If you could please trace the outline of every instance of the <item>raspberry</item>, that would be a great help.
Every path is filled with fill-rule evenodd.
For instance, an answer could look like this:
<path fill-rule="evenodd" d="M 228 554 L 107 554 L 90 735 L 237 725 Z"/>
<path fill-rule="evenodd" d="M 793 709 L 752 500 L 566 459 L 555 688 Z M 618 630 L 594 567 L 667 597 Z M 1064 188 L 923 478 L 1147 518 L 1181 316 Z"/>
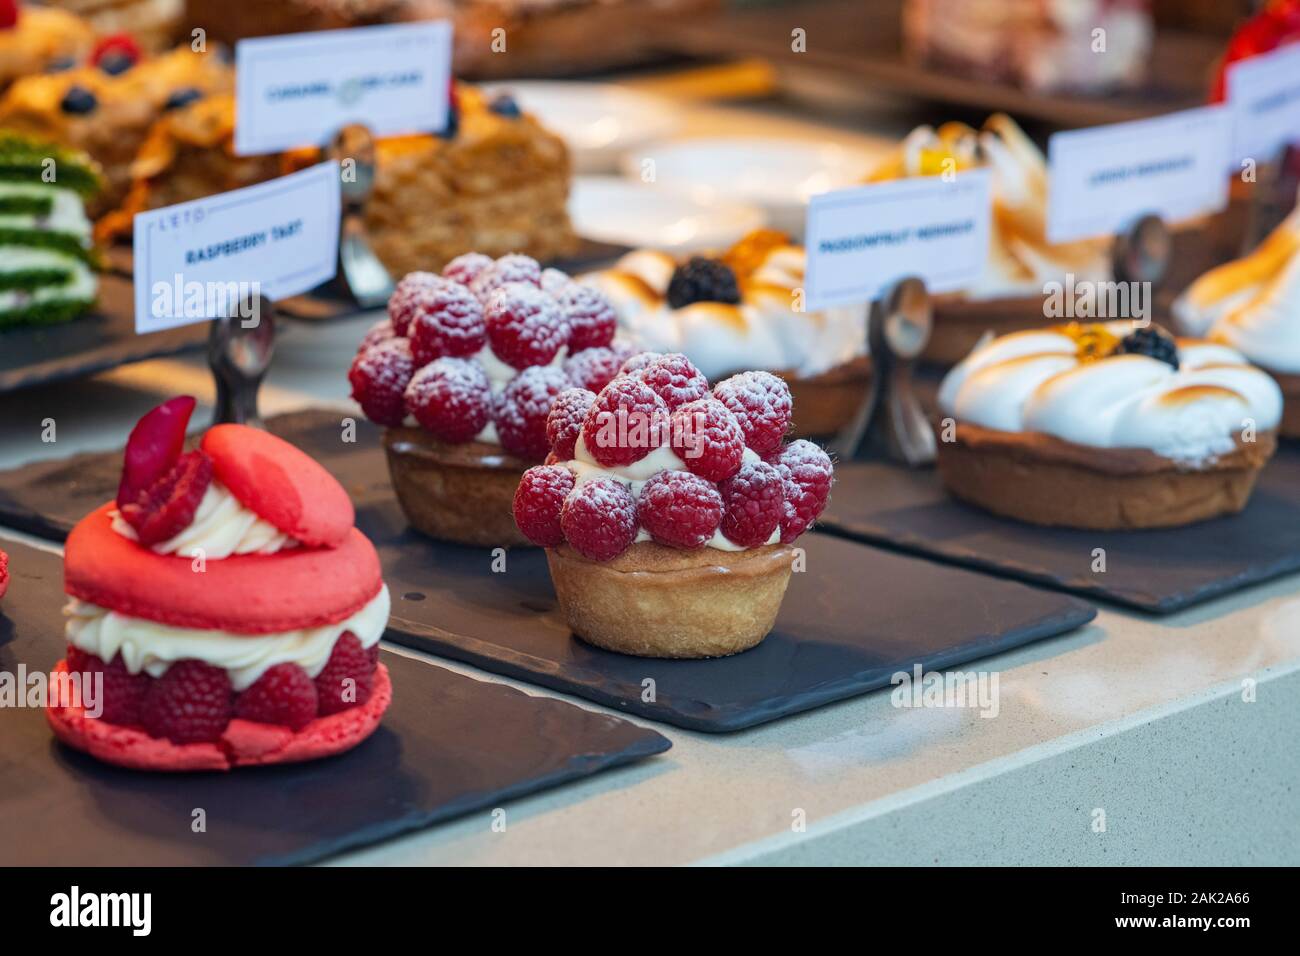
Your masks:
<path fill-rule="evenodd" d="M 400 336 L 406 336 L 417 306 L 417 302 L 446 281 L 441 277 L 431 272 L 417 271 L 405 275 L 397 284 L 388 302 L 387 311 L 396 333 Z"/>
<path fill-rule="evenodd" d="M 686 403 L 700 399 L 709 394 L 709 382 L 683 354 L 671 353 L 657 357 L 635 373 L 662 397 L 671 411 Z"/>
<path fill-rule="evenodd" d="M 394 427 L 402 423 L 405 409 L 403 395 L 414 371 L 414 363 L 408 339 L 398 337 L 370 347 L 356 356 L 348 373 L 352 396 L 360 405 L 366 416 L 377 424 Z"/>
<path fill-rule="evenodd" d="M 134 725 L 140 723 L 140 706 L 152 682 L 148 674 L 142 673 L 133 675 L 128 672 L 120 654 L 113 657 L 112 661 L 106 664 L 101 658 L 68 644 L 66 656 L 66 662 L 69 673 L 102 674 L 102 711 L 99 719 L 118 725 Z M 83 693 L 83 704 L 89 703 Z"/>
<path fill-rule="evenodd" d="M 174 467 L 134 500 L 119 508 L 122 517 L 135 531 L 139 542 L 147 546 L 170 539 L 191 524 L 212 478 L 212 461 L 204 451 L 197 450 L 182 455 Z"/>
<path fill-rule="evenodd" d="M 572 385 L 560 369 L 549 366 L 536 366 L 523 371 L 510 382 L 495 404 L 494 417 L 501 446 L 511 454 L 529 461 L 542 461 L 549 449 L 546 427 L 551 406 L 556 397 Z"/>
<path fill-rule="evenodd" d="M 418 367 L 444 356 L 461 357 L 471 356 L 482 348 L 486 341 L 487 335 L 482 306 L 474 295 L 465 287 L 444 278 L 438 286 L 431 285 L 421 290 L 421 294 L 412 296 L 412 316 L 408 330 L 413 358 Z"/>
<path fill-rule="evenodd" d="M 614 350 L 604 347 L 585 348 L 566 359 L 563 365 L 564 371 L 575 384 L 596 393 L 602 391 L 604 387 L 618 375 L 622 360 Z"/>
<path fill-rule="evenodd" d="M 557 465 L 544 465 L 531 468 L 524 473 L 513 498 L 513 513 L 517 527 L 534 544 L 545 547 L 555 547 L 564 542 L 564 535 L 561 525 L 561 510 L 568 494 L 574 489 L 575 478 L 567 468 Z"/>
<path fill-rule="evenodd" d="M 720 482 L 734 475 L 741 466 L 745 449 L 744 435 L 736 418 L 728 408 L 710 396 L 680 406 L 671 416 L 671 446 L 689 471 L 713 482 Z"/>
<path fill-rule="evenodd" d="M 620 374 L 627 375 L 635 374 L 663 356 L 662 353 L 645 351 L 635 353 L 627 357 L 620 369 Z"/>
<path fill-rule="evenodd" d="M 714 396 L 730 409 L 739 422 L 745 437 L 746 444 L 758 454 L 764 456 L 779 449 L 784 435 L 789 428 L 792 402 L 788 386 L 777 376 L 765 371 L 750 371 L 733 376 L 714 387 Z"/>
<path fill-rule="evenodd" d="M 541 272 L 540 285 L 543 290 L 554 297 L 558 298 L 562 292 L 572 284 L 573 280 L 566 274 L 560 270 L 553 268 L 547 268 Z"/>
<path fill-rule="evenodd" d="M 540 288 L 541 268 L 533 258 L 518 254 L 509 254 L 498 259 L 490 266 L 481 271 L 471 285 L 471 291 L 485 304 L 495 291 L 505 285 L 512 283 L 521 283 Z"/>
<path fill-rule="evenodd" d="M 357 355 L 372 346 L 391 339 L 398 336 L 390 319 L 384 319 L 372 326 L 366 333 L 358 347 Z"/>
<path fill-rule="evenodd" d="M 724 513 L 723 499 L 712 482 L 685 471 L 664 470 L 654 475 L 643 486 L 637 505 L 637 515 L 639 522 L 657 543 L 677 548 L 691 550 L 703 547 L 718 528 Z"/>
<path fill-rule="evenodd" d="M 183 449 L 186 429 L 196 403 L 193 397 L 181 396 L 169 400 L 142 416 L 133 428 L 128 438 L 124 455 L 123 470 L 116 499 L 119 507 L 137 500 L 140 494 L 148 489 L 174 467 Z"/>
<path fill-rule="evenodd" d="M 232 689 L 229 677 L 223 669 L 192 659 L 185 659 L 172 664 L 163 676 L 152 682 L 140 706 L 140 721 L 146 731 L 155 738 L 166 738 L 178 744 L 216 741 L 224 731 L 232 714 Z"/>
<path fill-rule="evenodd" d="M 494 353 L 505 363 L 519 369 L 550 363 L 568 339 L 568 327 L 558 306 L 551 297 L 537 288 L 519 282 L 500 287 L 488 300 L 485 311 L 487 335 Z"/>
<path fill-rule="evenodd" d="M 603 293 L 592 287 L 571 282 L 554 296 L 570 327 L 569 352 L 576 352 L 587 348 L 608 346 L 613 340 L 617 323 L 616 311 Z"/>
<path fill-rule="evenodd" d="M 821 448 L 806 440 L 795 440 L 767 459 L 781 473 L 785 500 L 781 525 L 781 542 L 789 544 L 813 524 L 826 505 L 832 481 L 833 467 L 830 458 Z"/>
<path fill-rule="evenodd" d="M 494 260 L 489 256 L 475 252 L 470 252 L 458 256 L 450 261 L 442 270 L 442 276 L 467 287 L 471 286 L 474 281 L 481 273 L 494 264 Z"/>
<path fill-rule="evenodd" d="M 378 644 L 368 649 L 362 647 L 359 640 L 351 631 L 343 634 L 335 644 L 327 664 L 314 681 L 318 699 L 318 713 L 322 716 L 333 714 L 366 702 L 372 693 L 374 672 L 378 657 Z"/>
<path fill-rule="evenodd" d="M 598 463 L 607 467 L 627 465 L 640 460 L 663 442 L 669 429 L 669 412 L 662 398 L 643 382 L 631 377 L 618 377 L 600 393 L 583 423 L 582 435 L 587 450 Z"/>
<path fill-rule="evenodd" d="M 575 455 L 575 445 L 586 416 L 596 397 L 593 392 L 583 388 L 570 388 L 560 393 L 553 402 L 546 423 L 546 436 L 552 452 L 558 460 L 564 461 L 573 459 Z"/>
<path fill-rule="evenodd" d="M 451 443 L 468 442 L 480 433 L 491 419 L 492 399 L 490 384 L 486 374 L 478 363 L 470 359 L 445 357 L 437 359 L 415 373 L 407 386 L 404 397 L 406 409 L 423 428 L 440 440 Z"/>
<path fill-rule="evenodd" d="M 285 662 L 270 667 L 249 687 L 235 697 L 234 714 L 239 718 L 256 722 L 288 726 L 296 732 L 316 717 L 319 697 L 314 683 L 299 664 Z"/>
<path fill-rule="evenodd" d="M 784 488 L 781 472 L 773 465 L 759 461 L 751 461 L 744 464 L 734 476 L 720 483 L 719 490 L 726 510 L 721 525 L 722 534 L 730 541 L 747 549 L 766 545 L 781 522 L 784 512 Z"/>
<path fill-rule="evenodd" d="M 593 561 L 608 561 L 624 552 L 635 540 L 637 532 L 636 502 L 627 486 L 611 478 L 600 478 L 579 486 L 566 498 L 561 511 L 561 525 L 566 541 L 583 556 Z"/>

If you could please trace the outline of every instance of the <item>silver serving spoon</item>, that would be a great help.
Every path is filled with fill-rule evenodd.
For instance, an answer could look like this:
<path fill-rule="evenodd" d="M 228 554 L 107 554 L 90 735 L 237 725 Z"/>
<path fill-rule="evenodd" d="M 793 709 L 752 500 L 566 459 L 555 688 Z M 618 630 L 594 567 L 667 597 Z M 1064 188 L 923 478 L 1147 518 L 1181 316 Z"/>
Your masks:
<path fill-rule="evenodd" d="M 339 249 L 339 275 L 347 290 L 363 309 L 380 308 L 386 303 L 394 288 L 393 279 L 371 248 L 364 222 L 365 207 L 373 191 L 376 167 L 374 141 L 368 128 L 360 124 L 351 124 L 340 129 L 327 150 L 327 156 L 342 163 L 341 197 L 342 202 Z"/>

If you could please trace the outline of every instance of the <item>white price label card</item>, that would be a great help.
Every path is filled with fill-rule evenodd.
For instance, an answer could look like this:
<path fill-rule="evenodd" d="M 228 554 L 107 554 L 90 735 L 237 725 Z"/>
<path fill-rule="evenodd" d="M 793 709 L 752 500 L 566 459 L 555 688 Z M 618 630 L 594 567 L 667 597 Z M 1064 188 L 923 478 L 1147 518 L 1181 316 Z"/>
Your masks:
<path fill-rule="evenodd" d="M 1221 210 L 1227 205 L 1233 111 L 1218 105 L 1187 110 L 1154 118 L 1055 133 L 1049 141 L 1048 241 L 1057 243 L 1116 234 L 1145 214 L 1155 214 L 1172 223 Z"/>
<path fill-rule="evenodd" d="M 806 308 L 812 310 L 875 300 L 893 282 L 913 275 L 922 279 L 930 291 L 938 293 L 962 289 L 977 281 L 987 264 L 991 208 L 989 170 L 967 170 L 949 178 L 933 176 L 878 183 L 815 195 L 809 202 L 805 239 L 807 258 L 805 277 Z"/>
<path fill-rule="evenodd" d="M 239 156 L 268 153 L 301 146 L 323 145 L 345 124 L 364 123 L 376 137 L 440 131 L 448 124 L 452 29 L 447 20 L 246 39 L 236 43 L 236 115 L 235 148 Z"/>
<path fill-rule="evenodd" d="M 331 161 L 273 180 L 226 193 L 137 214 L 134 219 L 135 328 L 138 335 L 236 314 L 242 302 L 260 294 L 273 301 L 299 294 L 333 278 L 336 274 L 341 207 L 339 162 Z"/>
<path fill-rule="evenodd" d="M 1300 141 L 1300 43 L 1293 43 L 1270 53 L 1257 55 L 1228 66 L 1225 85 L 1227 102 L 1235 113 L 1234 157 L 1236 163 L 1253 158 L 1257 163 L 1271 161 L 1287 144 Z"/>

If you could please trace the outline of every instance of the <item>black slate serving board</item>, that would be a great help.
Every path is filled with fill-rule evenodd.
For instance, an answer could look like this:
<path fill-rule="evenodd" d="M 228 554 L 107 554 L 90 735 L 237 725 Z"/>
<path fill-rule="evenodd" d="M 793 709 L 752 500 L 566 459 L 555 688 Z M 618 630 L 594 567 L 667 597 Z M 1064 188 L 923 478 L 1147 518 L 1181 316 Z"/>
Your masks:
<path fill-rule="evenodd" d="M 347 754 L 305 764 L 242 770 L 224 774 L 146 774 L 108 766 L 55 742 L 41 708 L 10 708 L 0 726 L 0 865 L 66 865 L 303 864 L 478 810 L 506 806 L 519 797 L 666 751 L 671 743 L 660 735 L 620 719 L 458 675 L 440 667 L 384 651 L 394 687 L 394 701 L 375 735 Z M 62 570 L 59 556 L 1 540 L 11 559 L 12 586 L 0 603 L 0 671 L 16 674 L 19 663 L 47 672 L 62 654 Z M 205 812 L 206 832 L 192 831 L 195 809 Z"/>
<path fill-rule="evenodd" d="M 949 667 L 1081 626 L 1095 615 L 1093 607 L 1081 601 L 820 535 L 806 537 L 807 572 L 794 575 L 776 630 L 758 648 L 732 658 L 704 662 L 646 660 L 600 651 L 572 638 L 558 613 L 542 551 L 522 548 L 506 552 L 504 574 L 492 571 L 493 551 L 434 542 L 409 529 L 392 494 L 376 427 L 358 420 L 355 444 L 340 441 L 342 413 L 316 410 L 269 418 L 267 427 L 311 453 L 348 488 L 358 508 L 358 526 L 376 543 L 394 602 L 389 639 L 681 727 L 717 733 L 740 729 L 885 686 L 897 670 Z M 0 475 L 0 522 L 60 540 L 79 518 L 115 494 L 121 456 L 100 454 L 30 465 Z M 642 700 L 647 677 L 655 681 L 655 701 Z"/>
<path fill-rule="evenodd" d="M 887 464 L 838 464 L 834 494 L 821 523 L 830 530 L 860 540 L 995 574 L 1071 591 L 1150 612 L 1165 614 L 1300 569 L 1300 445 L 1283 442 L 1273 460 L 1265 467 L 1248 506 L 1241 514 L 1174 529 L 1121 532 L 1105 532 L 1042 528 L 1003 519 L 957 501 L 946 494 L 934 470 L 911 471 Z M 1104 549 L 1105 573 L 1093 572 L 1097 549 Z"/>
<path fill-rule="evenodd" d="M 131 280 L 105 273 L 100 278 L 99 298 L 95 310 L 70 322 L 44 327 L 20 327 L 0 331 L 0 394 L 32 386 L 95 373 L 129 363 L 175 354 L 204 347 L 208 336 L 207 322 L 143 335 L 136 335 L 134 328 L 135 307 Z"/>

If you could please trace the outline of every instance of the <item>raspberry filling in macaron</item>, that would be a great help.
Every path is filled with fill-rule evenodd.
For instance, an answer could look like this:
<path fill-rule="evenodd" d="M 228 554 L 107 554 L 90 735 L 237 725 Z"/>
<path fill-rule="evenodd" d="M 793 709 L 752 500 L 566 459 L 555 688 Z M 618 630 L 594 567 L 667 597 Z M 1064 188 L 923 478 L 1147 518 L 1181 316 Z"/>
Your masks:
<path fill-rule="evenodd" d="M 312 759 L 349 749 L 374 731 L 392 695 L 386 670 L 378 660 L 378 644 L 388 620 L 389 598 L 373 547 L 354 527 L 354 511 L 346 493 L 320 465 L 290 444 L 259 430 L 235 425 L 215 426 L 188 452 L 184 436 L 195 400 L 178 397 L 143 416 L 129 438 L 117 500 L 96 510 L 74 528 L 65 549 L 67 656 L 58 669 L 80 676 L 79 700 L 46 709 L 59 739 L 110 763 L 151 770 L 229 769 L 236 766 Z"/>

